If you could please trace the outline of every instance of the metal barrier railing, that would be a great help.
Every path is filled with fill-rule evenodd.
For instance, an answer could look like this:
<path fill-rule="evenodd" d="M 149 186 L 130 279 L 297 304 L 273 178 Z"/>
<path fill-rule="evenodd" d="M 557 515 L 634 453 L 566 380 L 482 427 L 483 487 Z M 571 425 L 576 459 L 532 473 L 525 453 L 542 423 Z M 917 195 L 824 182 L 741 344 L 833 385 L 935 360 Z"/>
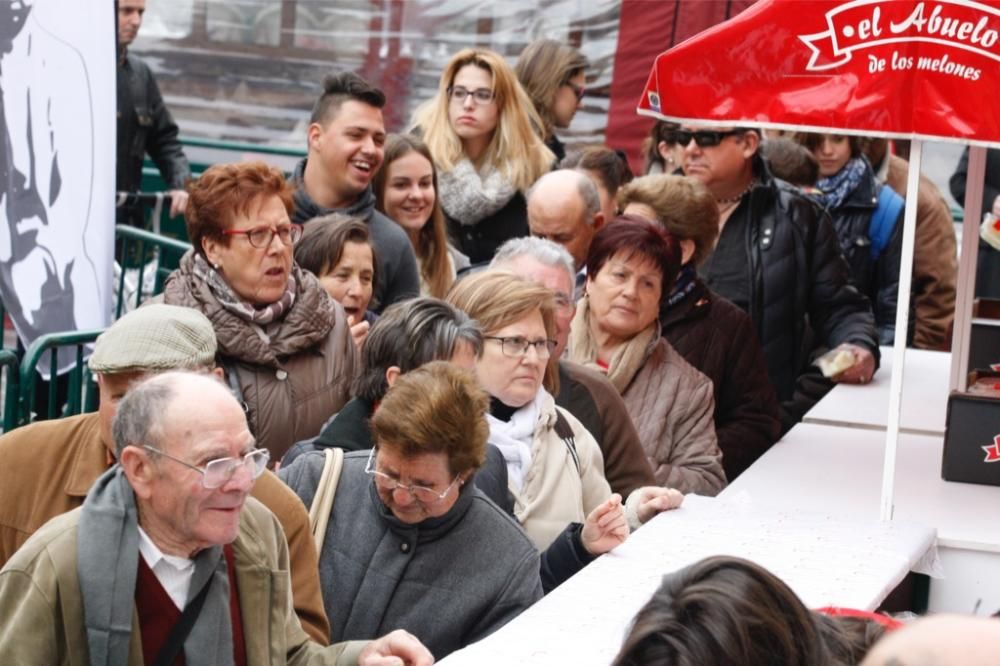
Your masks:
<path fill-rule="evenodd" d="M 144 300 L 161 292 L 166 278 L 177 265 L 181 256 L 192 247 L 189 243 L 125 225 L 116 225 L 116 261 L 121 269 L 116 278 L 115 293 L 116 297 L 115 320 L 124 313 L 139 306 Z M 151 281 L 146 280 L 151 275 Z"/>
<path fill-rule="evenodd" d="M 34 421 L 61 417 L 95 410 L 98 402 L 97 387 L 84 360 L 86 345 L 95 341 L 104 329 L 47 334 L 39 337 L 28 347 L 20 366 L 20 398 L 16 425 L 21 425 Z M 47 384 L 46 410 L 44 414 L 35 414 L 36 387 L 43 378 L 36 368 L 44 355 L 49 354 L 49 368 L 59 368 L 59 350 L 68 347 L 75 347 L 75 359 L 67 372 L 51 377 Z M 59 394 L 61 382 L 67 382 L 67 392 L 64 403 Z"/>
<path fill-rule="evenodd" d="M 17 417 L 18 403 L 20 395 L 19 366 L 17 353 L 10 349 L 0 349 L 0 376 L 2 376 L 3 404 L 2 426 L 3 432 L 7 432 L 17 426 Z"/>

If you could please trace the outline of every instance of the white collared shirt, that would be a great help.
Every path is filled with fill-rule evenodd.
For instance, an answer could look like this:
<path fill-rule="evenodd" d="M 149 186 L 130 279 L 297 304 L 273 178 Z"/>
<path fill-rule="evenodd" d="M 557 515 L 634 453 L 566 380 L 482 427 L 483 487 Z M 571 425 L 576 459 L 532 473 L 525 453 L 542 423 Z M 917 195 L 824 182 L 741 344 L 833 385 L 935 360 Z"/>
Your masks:
<path fill-rule="evenodd" d="M 143 529 L 139 527 L 139 550 L 142 557 L 177 608 L 182 611 L 186 605 L 189 590 L 195 567 L 192 559 L 164 554 L 153 542 Z"/>

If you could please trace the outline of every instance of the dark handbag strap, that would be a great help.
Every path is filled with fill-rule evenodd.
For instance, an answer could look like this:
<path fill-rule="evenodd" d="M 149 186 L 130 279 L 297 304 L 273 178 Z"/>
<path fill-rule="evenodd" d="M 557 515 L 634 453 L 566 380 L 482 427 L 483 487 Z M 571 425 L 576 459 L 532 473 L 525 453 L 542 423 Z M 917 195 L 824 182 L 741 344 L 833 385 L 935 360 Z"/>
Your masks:
<path fill-rule="evenodd" d="M 557 417 L 555 425 L 555 432 L 564 442 L 574 462 L 578 474 L 581 473 L 581 469 L 579 457 L 575 444 L 575 435 L 569 423 L 557 408 Z"/>
<path fill-rule="evenodd" d="M 214 578 L 214 573 L 196 597 L 187 604 L 177 622 L 173 627 L 165 642 L 161 648 L 154 662 L 154 666 L 172 666 L 183 648 L 183 644 L 191 630 L 203 606 Z"/>

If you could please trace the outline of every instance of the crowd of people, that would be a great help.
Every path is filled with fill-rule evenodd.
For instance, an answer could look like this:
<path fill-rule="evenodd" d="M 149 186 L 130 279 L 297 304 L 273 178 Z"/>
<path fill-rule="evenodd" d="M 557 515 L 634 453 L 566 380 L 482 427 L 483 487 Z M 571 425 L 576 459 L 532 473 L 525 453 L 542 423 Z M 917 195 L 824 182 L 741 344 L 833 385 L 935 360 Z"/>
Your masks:
<path fill-rule="evenodd" d="M 192 247 L 154 301 L 119 319 L 98 340 L 88 363 L 100 387 L 100 411 L 25 426 L 0 437 L 0 663 L 68 663 L 88 653 L 90 663 L 378 663 L 392 656 L 411 664 L 431 663 L 498 629 L 659 513 L 679 507 L 686 492 L 713 496 L 750 467 L 836 383 L 867 383 L 878 369 L 880 345 L 946 346 L 955 296 L 955 244 L 946 205 L 929 181 L 921 180 L 913 288 L 914 316 L 907 340 L 893 340 L 902 234 L 901 160 L 881 141 L 825 134 L 764 137 L 758 130 L 655 124 L 647 141 L 645 175 L 636 178 L 623 154 L 607 146 L 567 147 L 558 138 L 584 97 L 588 60 L 569 45 L 545 39 L 531 44 L 513 66 L 488 49 L 461 49 L 445 66 L 435 93 L 397 133 L 386 132 L 382 91 L 351 72 L 326 77 L 306 130 L 307 153 L 290 176 L 260 162 L 213 165 L 179 194 Z M 752 563 L 719 557 L 672 574 L 637 619 L 616 663 L 858 663 L 886 628 L 877 617 L 851 623 L 808 611 L 782 582 Z M 119 2 L 121 67 L 144 72 L 126 50 L 141 20 L 142 0 Z M 830 349 L 847 353 L 847 366 L 828 378 L 813 362 Z M 163 158 L 171 188 L 180 189 L 187 163 Z M 742 657 L 718 646 L 740 644 Z"/>

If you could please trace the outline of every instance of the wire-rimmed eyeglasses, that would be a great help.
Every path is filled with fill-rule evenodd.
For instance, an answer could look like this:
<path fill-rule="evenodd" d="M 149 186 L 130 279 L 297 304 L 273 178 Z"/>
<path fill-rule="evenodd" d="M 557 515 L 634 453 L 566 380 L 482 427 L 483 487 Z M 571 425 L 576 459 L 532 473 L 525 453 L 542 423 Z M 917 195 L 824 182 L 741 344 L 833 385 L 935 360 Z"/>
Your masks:
<path fill-rule="evenodd" d="M 145 444 L 141 447 L 201 473 L 203 487 L 207 489 L 216 489 L 224 485 L 242 468 L 249 471 L 253 480 L 257 479 L 265 470 L 270 457 L 268 449 L 255 449 L 240 457 L 229 457 L 221 458 L 210 461 L 202 467 L 191 464 L 181 459 L 166 453 L 160 449 Z"/>
<path fill-rule="evenodd" d="M 398 489 L 404 490 L 419 503 L 423 505 L 430 505 L 443 500 L 459 480 L 461 475 L 457 475 L 444 491 L 438 492 L 428 487 L 412 484 L 404 484 L 385 473 L 375 469 L 375 454 L 377 449 L 373 447 L 371 451 L 364 471 L 373 477 L 374 482 L 379 489 L 390 493 Z"/>

